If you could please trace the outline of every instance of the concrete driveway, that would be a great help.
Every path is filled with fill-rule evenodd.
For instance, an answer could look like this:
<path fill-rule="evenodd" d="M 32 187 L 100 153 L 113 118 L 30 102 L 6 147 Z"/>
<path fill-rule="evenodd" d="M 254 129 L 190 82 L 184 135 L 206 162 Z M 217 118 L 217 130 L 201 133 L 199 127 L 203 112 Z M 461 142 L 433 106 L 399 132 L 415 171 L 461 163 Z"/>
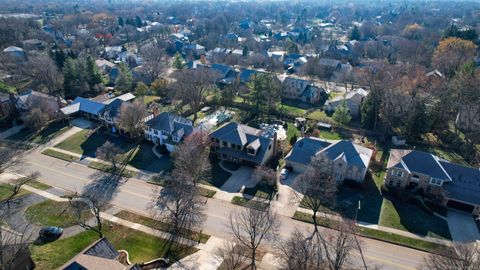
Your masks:
<path fill-rule="evenodd" d="M 225 182 L 221 188 L 221 190 L 228 192 L 235 193 L 239 192 L 242 187 L 244 186 L 248 188 L 249 187 L 255 187 L 258 181 L 252 177 L 253 169 L 249 167 L 243 166 L 241 166 L 238 170 L 234 171 L 230 171 L 232 174 L 229 179 Z"/>
<path fill-rule="evenodd" d="M 460 242 L 473 242 L 480 239 L 480 234 L 472 215 L 467 213 L 449 209 L 447 215 L 447 219 L 449 228 L 453 241 Z"/>

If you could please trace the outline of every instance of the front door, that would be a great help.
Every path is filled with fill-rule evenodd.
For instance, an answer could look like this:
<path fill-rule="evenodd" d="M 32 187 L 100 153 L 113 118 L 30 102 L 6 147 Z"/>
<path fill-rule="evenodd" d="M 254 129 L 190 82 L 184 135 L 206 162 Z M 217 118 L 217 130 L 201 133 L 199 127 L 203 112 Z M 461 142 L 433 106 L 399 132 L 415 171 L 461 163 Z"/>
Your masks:
<path fill-rule="evenodd" d="M 407 189 L 412 190 L 416 190 L 418 186 L 418 183 L 416 182 L 409 182 L 409 183 L 406 187 Z"/>

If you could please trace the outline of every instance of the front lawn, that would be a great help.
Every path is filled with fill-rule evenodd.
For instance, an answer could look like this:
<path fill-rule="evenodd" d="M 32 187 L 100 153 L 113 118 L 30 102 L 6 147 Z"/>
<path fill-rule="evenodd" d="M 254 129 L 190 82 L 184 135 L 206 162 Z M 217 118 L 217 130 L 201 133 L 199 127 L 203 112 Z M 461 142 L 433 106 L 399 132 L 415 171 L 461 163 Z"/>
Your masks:
<path fill-rule="evenodd" d="M 214 159 L 216 160 L 211 160 L 212 169 L 211 170 L 211 174 L 209 180 L 208 180 L 202 183 L 205 184 L 217 187 L 217 188 L 221 188 L 225 182 L 229 179 L 232 174 L 222 169 L 219 164 L 220 160 Z"/>
<path fill-rule="evenodd" d="M 451 239 L 451 237 L 448 226 L 446 221 L 432 214 L 427 212 L 419 206 L 411 202 L 401 202 L 396 199 L 390 199 L 384 198 L 379 223 L 380 225 L 405 231 L 417 234 L 445 239 Z"/>
<path fill-rule="evenodd" d="M 46 200 L 46 201 L 33 205 L 28 208 L 25 213 L 25 217 L 31 222 L 43 226 L 56 226 L 64 228 L 72 226 L 77 224 L 76 214 L 75 210 L 71 207 L 69 202 L 58 202 L 50 200 Z M 86 211 L 82 214 L 84 218 L 88 218 L 92 215 Z M 87 209 L 87 206 L 84 207 Z"/>
<path fill-rule="evenodd" d="M 318 121 L 330 122 L 334 122 L 334 120 L 326 115 L 325 111 L 324 111 L 320 109 L 316 109 L 314 110 L 309 112 L 306 116 L 306 118 L 312 119 Z"/>
<path fill-rule="evenodd" d="M 138 150 L 129 162 L 129 166 L 130 165 L 140 170 L 144 170 L 155 173 L 164 172 L 169 172 L 172 170 L 172 166 L 169 154 L 163 154 L 161 158 L 159 158 L 153 153 L 153 149 L 154 145 L 149 143 L 140 143 L 140 146 Z"/>
<path fill-rule="evenodd" d="M 106 141 L 110 141 L 117 147 L 125 154 L 136 146 L 136 145 L 126 138 L 120 136 L 116 136 L 110 133 L 104 129 L 101 128 L 94 132 L 91 130 L 83 130 L 71 136 L 62 142 L 56 145 L 55 147 L 65 150 L 70 151 L 75 153 L 92 157 L 96 157 L 96 153 L 97 149 L 103 145 Z"/>
<path fill-rule="evenodd" d="M 13 187 L 12 185 L 5 183 L 0 183 L 0 201 L 6 200 L 12 193 Z M 26 190 L 22 189 L 20 189 L 20 190 L 14 198 L 16 198 L 21 197 L 25 195 L 30 194 L 30 192 Z"/>
<path fill-rule="evenodd" d="M 445 246 L 438 244 L 418 239 L 407 237 L 378 230 L 357 226 L 358 234 L 362 236 L 374 239 L 408 247 L 425 251 L 430 252 L 437 252 L 441 250 L 446 248 Z M 311 215 L 306 213 L 297 211 L 292 218 L 301 221 L 309 223 L 314 223 Z M 326 219 L 322 217 L 317 217 L 317 222 L 319 226 L 331 228 L 335 229 L 335 221 Z"/>
<path fill-rule="evenodd" d="M 262 183 L 258 183 L 255 187 L 251 188 L 245 188 L 243 194 L 244 194 L 260 198 L 269 200 L 273 199 L 275 192 L 274 188 L 272 186 Z"/>
<path fill-rule="evenodd" d="M 265 210 L 269 207 L 269 204 L 265 202 L 262 201 L 258 201 L 254 199 L 247 199 L 243 197 L 238 196 L 234 196 L 231 201 L 231 203 L 237 205 L 245 207 L 250 207 L 255 209 L 264 211 Z"/>
<path fill-rule="evenodd" d="M 151 228 L 156 229 L 160 231 L 169 232 L 169 224 L 147 217 L 126 211 L 123 210 L 118 213 L 114 216 L 133 222 L 138 223 Z M 191 240 L 198 241 L 199 239 L 201 243 L 206 243 L 210 237 L 210 235 L 205 234 L 194 231 L 189 231 L 185 237 Z"/>
<path fill-rule="evenodd" d="M 42 144 L 47 142 L 59 135 L 63 133 L 69 129 L 69 126 L 62 122 L 53 122 L 39 131 L 35 132 L 28 128 L 27 127 L 20 130 L 19 132 L 8 137 L 6 139 L 17 141 L 25 141 L 38 144 Z"/>
<path fill-rule="evenodd" d="M 319 130 L 320 132 L 319 137 L 324 139 L 331 140 L 340 140 L 342 139 L 342 135 L 339 133 L 332 131 L 323 130 Z"/>
<path fill-rule="evenodd" d="M 31 181 L 27 183 L 27 185 L 40 190 L 47 190 L 52 188 L 51 186 L 37 181 Z"/>
<path fill-rule="evenodd" d="M 287 123 L 287 138 L 287 142 L 290 142 L 291 138 L 295 136 L 298 138 L 300 136 L 300 132 L 296 126 L 292 123 Z"/>
<path fill-rule="evenodd" d="M 166 240 L 116 224 L 104 222 L 104 235 L 114 246 L 118 250 L 123 249 L 128 251 L 131 263 L 140 263 L 159 258 L 169 257 L 171 264 L 186 256 L 192 254 L 197 251 L 195 248 L 184 246 L 176 243 L 172 243 Z M 61 266 L 99 238 L 98 234 L 92 231 L 84 231 L 74 236 L 38 246 L 34 245 L 30 247 L 33 259 L 38 269 L 55 269 Z"/>

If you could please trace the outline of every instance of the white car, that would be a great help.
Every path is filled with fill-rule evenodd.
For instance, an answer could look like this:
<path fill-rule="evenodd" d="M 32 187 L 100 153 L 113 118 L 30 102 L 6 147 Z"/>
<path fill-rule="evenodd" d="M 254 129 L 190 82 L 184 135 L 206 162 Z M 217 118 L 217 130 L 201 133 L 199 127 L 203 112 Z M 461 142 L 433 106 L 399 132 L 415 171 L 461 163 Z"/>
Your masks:
<path fill-rule="evenodd" d="M 284 169 L 281 170 L 280 174 L 280 178 L 281 180 L 285 180 L 288 176 L 289 175 L 289 171 L 288 170 L 284 168 Z"/>

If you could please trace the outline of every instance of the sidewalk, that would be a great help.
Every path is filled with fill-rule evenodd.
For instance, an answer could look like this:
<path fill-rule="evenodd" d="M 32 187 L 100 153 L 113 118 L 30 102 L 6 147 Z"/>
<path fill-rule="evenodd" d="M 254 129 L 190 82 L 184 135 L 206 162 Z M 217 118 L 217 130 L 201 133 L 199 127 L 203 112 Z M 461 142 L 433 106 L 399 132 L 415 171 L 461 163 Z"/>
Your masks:
<path fill-rule="evenodd" d="M 218 268 L 222 262 L 222 259 L 214 255 L 216 249 L 224 245 L 225 240 L 212 236 L 209 239 L 205 244 L 192 240 L 184 238 L 177 238 L 175 241 L 181 244 L 199 249 L 199 251 L 191 255 L 186 257 L 172 265 L 173 269 L 185 269 L 185 267 L 190 265 L 189 269 L 197 269 L 214 270 Z M 108 212 L 112 212 L 106 209 L 106 212 L 101 212 L 100 214 L 101 218 L 110 222 L 114 223 L 164 239 L 171 239 L 171 234 L 166 232 L 160 231 L 144 225 L 116 217 Z M 68 199 L 60 197 L 45 191 L 37 189 L 27 185 L 23 185 L 22 188 L 51 200 L 59 202 L 69 201 Z M 2 174 L 0 179 L 11 179 L 11 177 L 22 177 L 21 175 L 11 174 L 8 175 Z"/>
<path fill-rule="evenodd" d="M 416 239 L 448 246 L 452 244 L 452 241 L 437 238 L 428 236 L 424 236 L 408 232 L 379 225 L 375 224 L 372 224 L 364 222 L 357 222 L 357 225 L 363 227 L 373 229 L 403 236 Z M 341 218 L 340 216 L 328 214 L 323 212 L 321 213 L 317 213 L 317 216 L 321 216 L 333 220 L 340 220 Z M 297 211 L 313 215 L 313 211 L 312 210 L 299 207 Z"/>

